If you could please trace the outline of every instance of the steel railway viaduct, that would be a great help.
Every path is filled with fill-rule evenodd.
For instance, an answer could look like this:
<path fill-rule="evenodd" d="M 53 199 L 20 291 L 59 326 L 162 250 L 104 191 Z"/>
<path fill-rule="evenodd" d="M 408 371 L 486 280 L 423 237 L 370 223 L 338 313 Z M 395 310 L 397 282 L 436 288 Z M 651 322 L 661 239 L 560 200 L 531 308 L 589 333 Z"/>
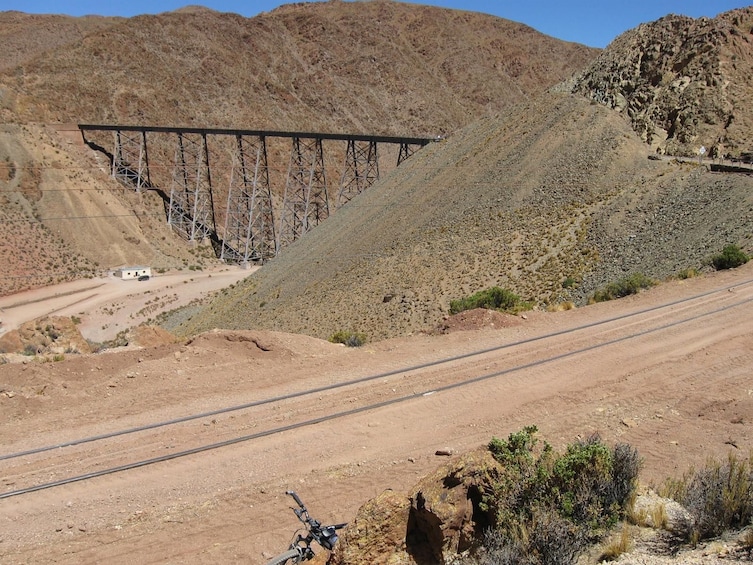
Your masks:
<path fill-rule="evenodd" d="M 397 137 L 369 135 L 201 128 L 78 124 L 84 143 L 108 156 L 113 177 L 135 191 L 154 190 L 163 198 L 168 225 L 190 243 L 210 239 L 219 260 L 246 266 L 252 262 L 263 262 L 277 255 L 283 247 L 298 239 L 329 216 L 331 211 L 326 182 L 324 142 L 344 150 L 344 160 L 339 160 L 340 182 L 333 208 L 337 209 L 379 180 L 379 147 L 387 144 L 397 154 L 397 167 L 417 150 L 438 138 Z M 280 147 L 290 144 L 290 156 L 286 172 L 280 181 L 284 186 L 281 206 L 274 206 L 270 171 L 282 171 L 281 167 L 270 166 L 268 145 L 271 141 L 277 149 L 271 153 L 278 156 L 285 152 Z M 113 142 L 104 141 L 111 135 Z"/>

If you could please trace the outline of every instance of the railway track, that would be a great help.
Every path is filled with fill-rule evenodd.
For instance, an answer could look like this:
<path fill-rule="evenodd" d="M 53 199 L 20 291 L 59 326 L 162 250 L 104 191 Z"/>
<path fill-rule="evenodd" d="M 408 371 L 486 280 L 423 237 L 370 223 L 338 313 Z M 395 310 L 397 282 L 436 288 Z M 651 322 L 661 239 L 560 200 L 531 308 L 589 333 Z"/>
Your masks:
<path fill-rule="evenodd" d="M 0 499 L 15 497 L 43 490 L 154 465 L 312 426 L 327 421 L 347 418 L 356 414 L 411 402 L 426 396 L 471 386 L 484 380 L 529 378 L 541 366 L 593 354 L 613 345 L 648 336 L 659 338 L 685 324 L 699 322 L 732 309 L 748 307 L 753 300 L 753 279 L 730 287 L 724 287 L 686 298 L 580 326 L 388 371 L 217 409 L 94 436 L 75 438 L 58 444 L 37 446 L 21 452 L 0 453 L 0 473 L 5 491 L 0 493 Z M 458 379 L 455 374 L 461 365 L 470 378 Z M 538 341 L 535 356 L 531 355 L 528 345 Z M 175 436 L 190 439 L 177 442 Z"/>

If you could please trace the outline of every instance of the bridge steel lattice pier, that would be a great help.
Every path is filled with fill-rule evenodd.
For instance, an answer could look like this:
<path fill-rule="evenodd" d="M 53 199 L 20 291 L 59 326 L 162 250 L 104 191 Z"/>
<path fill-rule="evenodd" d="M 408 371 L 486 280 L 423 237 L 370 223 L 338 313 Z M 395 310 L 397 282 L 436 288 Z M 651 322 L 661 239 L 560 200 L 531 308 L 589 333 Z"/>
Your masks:
<path fill-rule="evenodd" d="M 377 149 L 377 143 L 373 141 L 366 141 L 348 140 L 344 168 L 337 200 L 339 206 L 343 205 L 375 183 L 379 178 L 379 173 Z"/>
<path fill-rule="evenodd" d="M 84 143 L 107 154 L 111 161 L 111 174 L 125 186 L 137 190 L 156 190 L 165 202 L 167 221 L 173 230 L 189 241 L 194 242 L 210 239 L 219 258 L 225 262 L 247 265 L 251 262 L 263 262 L 277 255 L 283 247 L 292 243 L 325 220 L 331 213 L 374 184 L 379 178 L 379 145 L 389 144 L 398 146 L 397 166 L 436 138 L 423 138 L 301 132 L 178 127 L 106 125 L 79 124 Z M 335 202 L 331 202 L 328 193 L 324 143 L 345 146 L 345 156 L 339 168 L 342 172 Z M 270 171 L 284 169 L 270 165 L 269 140 L 279 143 L 290 139 L 290 156 L 284 180 L 274 191 Z M 113 149 L 110 154 L 101 136 L 109 132 L 114 136 Z M 283 200 L 275 205 L 275 195 L 281 195 Z"/>
<path fill-rule="evenodd" d="M 262 261 L 276 255 L 276 242 L 266 142 L 266 137 L 262 135 L 257 137 L 237 134 L 236 143 L 227 202 L 224 236 L 221 249 L 220 259 L 226 262 L 248 266 L 251 261 Z"/>
<path fill-rule="evenodd" d="M 168 222 L 173 229 L 190 241 L 200 241 L 216 232 L 214 210 L 212 199 L 212 187 L 206 134 L 179 132 L 177 136 L 177 144 L 168 212 Z"/>
<path fill-rule="evenodd" d="M 295 137 L 292 141 L 292 150 L 284 194 L 277 251 L 298 239 L 329 216 L 329 206 L 327 193 L 322 140 L 318 138 L 308 138 Z"/>
<path fill-rule="evenodd" d="M 148 167 L 148 157 L 145 131 L 135 132 L 117 130 L 115 134 L 115 145 L 112 160 L 112 176 L 127 185 L 133 185 L 137 191 L 150 186 Z"/>

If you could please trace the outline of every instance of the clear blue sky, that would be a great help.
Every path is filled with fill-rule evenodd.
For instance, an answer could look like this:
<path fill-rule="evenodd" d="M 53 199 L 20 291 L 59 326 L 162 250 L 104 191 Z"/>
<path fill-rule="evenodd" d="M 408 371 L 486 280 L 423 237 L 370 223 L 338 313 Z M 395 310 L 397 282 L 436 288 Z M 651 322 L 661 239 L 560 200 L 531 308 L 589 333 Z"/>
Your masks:
<path fill-rule="evenodd" d="M 711 17 L 734 8 L 747 6 L 753 1 L 712 0 L 521 0 L 425 0 L 417 3 L 487 13 L 526 24 L 547 35 L 596 47 L 604 47 L 621 33 L 642 23 L 649 22 L 671 13 L 697 17 L 706 16 Z M 31 13 L 60 13 L 78 16 L 88 14 L 130 16 L 171 11 L 189 4 L 200 4 L 219 11 L 236 13 L 250 17 L 289 2 L 276 0 L 133 0 L 108 2 L 89 0 L 0 0 L 0 11 L 15 10 Z"/>

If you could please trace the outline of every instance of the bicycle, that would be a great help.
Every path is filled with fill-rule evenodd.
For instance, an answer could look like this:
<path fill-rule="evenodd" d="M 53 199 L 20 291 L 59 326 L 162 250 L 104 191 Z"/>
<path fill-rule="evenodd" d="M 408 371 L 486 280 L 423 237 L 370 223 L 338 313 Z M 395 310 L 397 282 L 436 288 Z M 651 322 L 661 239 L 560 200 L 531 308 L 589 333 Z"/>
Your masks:
<path fill-rule="evenodd" d="M 266 565 L 292 565 L 313 559 L 315 554 L 311 546 L 314 541 L 324 549 L 332 551 L 338 539 L 336 531 L 345 527 L 346 523 L 324 526 L 318 521 L 311 517 L 305 505 L 294 491 L 286 491 L 286 494 L 292 496 L 299 508 L 291 507 L 298 518 L 305 526 L 305 533 L 297 533 L 288 550 L 268 561 Z"/>

